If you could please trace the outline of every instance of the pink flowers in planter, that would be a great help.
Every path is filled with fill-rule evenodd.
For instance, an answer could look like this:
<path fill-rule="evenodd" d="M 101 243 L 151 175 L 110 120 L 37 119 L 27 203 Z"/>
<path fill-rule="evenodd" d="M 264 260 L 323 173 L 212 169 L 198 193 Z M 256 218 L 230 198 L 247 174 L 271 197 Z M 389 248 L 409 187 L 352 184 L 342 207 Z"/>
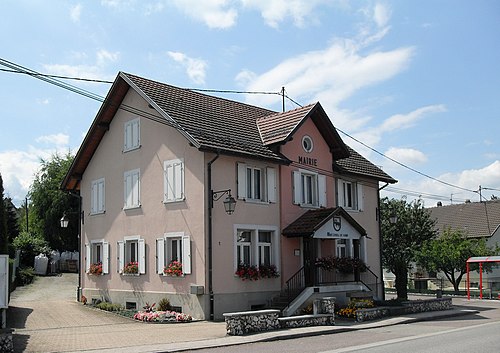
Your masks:
<path fill-rule="evenodd" d="M 97 262 L 99 263 L 94 263 L 90 264 L 90 267 L 88 273 L 92 275 L 102 275 L 103 273 L 102 262 Z"/>
<path fill-rule="evenodd" d="M 139 272 L 139 266 L 138 262 L 129 262 L 124 266 L 123 271 L 124 274 L 138 274 Z"/>
<path fill-rule="evenodd" d="M 257 280 L 267 278 L 274 278 L 279 277 L 280 274 L 277 270 L 276 266 L 272 265 L 262 265 L 258 267 L 253 265 L 240 264 L 237 269 L 235 273 L 237 276 L 243 280 Z"/>
<path fill-rule="evenodd" d="M 192 321 L 192 317 L 189 315 L 183 313 L 179 313 L 174 311 L 139 311 L 132 317 L 136 320 L 147 322 L 188 322 Z"/>
<path fill-rule="evenodd" d="M 182 263 L 174 260 L 167 266 L 165 266 L 164 271 L 163 271 L 165 275 L 171 276 L 175 276 L 180 277 L 178 276 L 183 276 Z"/>

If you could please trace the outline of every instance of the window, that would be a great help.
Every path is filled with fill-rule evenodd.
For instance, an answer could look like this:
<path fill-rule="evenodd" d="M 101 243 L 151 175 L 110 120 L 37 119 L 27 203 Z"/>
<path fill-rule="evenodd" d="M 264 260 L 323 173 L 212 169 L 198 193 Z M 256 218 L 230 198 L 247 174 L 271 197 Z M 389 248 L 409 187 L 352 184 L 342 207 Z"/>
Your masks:
<path fill-rule="evenodd" d="M 140 169 L 135 169 L 137 170 L 132 170 L 124 173 L 124 209 L 140 207 Z"/>
<path fill-rule="evenodd" d="M 265 266 L 269 266 L 274 265 L 278 268 L 279 262 L 279 247 L 278 228 L 276 227 L 251 225 L 235 225 L 235 262 L 234 264 L 236 272 L 238 265 Z"/>
<path fill-rule="evenodd" d="M 185 199 L 184 180 L 184 164 L 182 160 L 178 159 L 174 160 L 164 161 L 164 203 L 181 201 Z"/>
<path fill-rule="evenodd" d="M 338 192 L 337 190 L 338 198 L 338 205 L 346 209 L 362 211 L 363 207 L 363 194 L 362 185 L 358 183 L 350 181 L 339 179 L 338 182 Z"/>
<path fill-rule="evenodd" d="M 91 214 L 97 214 L 105 212 L 105 179 L 101 178 L 92 182 L 91 187 Z"/>
<path fill-rule="evenodd" d="M 85 259 L 85 263 L 86 273 L 90 273 L 91 265 L 98 264 L 102 264 L 102 274 L 106 274 L 109 273 L 109 243 L 102 240 L 93 240 L 89 243 L 85 244 L 86 255 Z"/>
<path fill-rule="evenodd" d="M 326 207 L 326 176 L 307 171 L 300 170 L 298 171 L 293 171 L 294 198 L 293 203 L 305 207 Z"/>
<path fill-rule="evenodd" d="M 251 255 L 250 257 L 251 249 L 251 231 L 240 231 L 237 240 L 237 264 L 251 265 Z"/>
<path fill-rule="evenodd" d="M 237 163 L 238 175 L 238 198 L 244 200 L 251 201 L 275 203 L 277 201 L 276 188 L 276 172 L 275 168 L 269 167 L 265 167 L 251 166 L 244 163 Z"/>
<path fill-rule="evenodd" d="M 131 263 L 137 263 L 138 270 L 138 274 L 145 274 L 145 244 L 144 239 L 142 239 L 138 236 L 129 236 L 125 237 L 123 241 L 118 241 L 118 272 L 122 273 L 125 266 Z"/>
<path fill-rule="evenodd" d="M 337 257 L 350 257 L 350 245 L 351 241 L 346 239 L 337 239 L 336 242 L 336 253 Z"/>
<path fill-rule="evenodd" d="M 125 123 L 124 128 L 124 152 L 136 149 L 140 147 L 140 122 L 139 118 L 137 118 L 132 120 Z"/>
<path fill-rule="evenodd" d="M 302 146 L 305 152 L 309 153 L 312 152 L 313 148 L 313 143 L 312 138 L 306 135 L 302 139 Z"/>
<path fill-rule="evenodd" d="M 191 247 L 190 236 L 181 232 L 177 233 L 168 233 L 164 235 L 164 237 L 157 239 L 156 245 L 157 255 L 157 274 L 164 274 L 164 268 L 174 261 L 179 261 L 182 265 L 182 270 L 183 274 L 191 274 Z"/>

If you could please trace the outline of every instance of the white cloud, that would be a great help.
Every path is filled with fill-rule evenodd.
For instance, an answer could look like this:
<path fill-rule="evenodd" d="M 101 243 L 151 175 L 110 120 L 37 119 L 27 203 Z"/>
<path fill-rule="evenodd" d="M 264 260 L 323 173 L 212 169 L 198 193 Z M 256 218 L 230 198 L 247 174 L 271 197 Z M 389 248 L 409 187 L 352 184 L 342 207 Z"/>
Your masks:
<path fill-rule="evenodd" d="M 72 21 L 76 23 L 80 21 L 81 12 L 82 10 L 82 5 L 80 4 L 78 4 L 71 8 L 70 13 L 70 17 Z"/>
<path fill-rule="evenodd" d="M 295 26 L 303 27 L 306 22 L 314 21 L 314 16 L 313 11 L 319 4 L 328 2 L 322 0 L 241 0 L 244 7 L 256 9 L 261 12 L 261 15 L 266 23 L 271 27 L 276 28 L 287 18 L 291 18 Z"/>
<path fill-rule="evenodd" d="M 41 105 L 48 105 L 50 104 L 50 100 L 47 98 L 40 98 L 36 100 L 37 103 Z"/>
<path fill-rule="evenodd" d="M 386 132 L 398 130 L 405 129 L 409 128 L 415 125 L 417 121 L 418 121 L 430 114 L 438 113 L 448 111 L 444 105 L 431 105 L 429 106 L 421 107 L 407 114 L 397 114 L 392 116 L 385 120 L 379 128 L 380 132 Z"/>
<path fill-rule="evenodd" d="M 385 4 L 377 3 L 374 8 L 373 13 L 373 18 L 378 27 L 385 27 L 387 24 L 391 16 L 391 12 L 390 8 L 386 5 Z"/>
<path fill-rule="evenodd" d="M 205 23 L 210 28 L 224 29 L 232 27 L 236 24 L 236 20 L 238 15 L 237 9 L 233 6 L 233 2 L 228 0 L 205 0 L 201 1 L 197 0 L 173 0 L 174 5 L 188 16 L 196 20 Z"/>
<path fill-rule="evenodd" d="M 414 166 L 418 164 L 424 164 L 427 160 L 427 156 L 422 152 L 415 149 L 407 148 L 398 148 L 392 147 L 384 153 L 388 157 L 398 161 L 399 162 L 407 165 Z"/>
<path fill-rule="evenodd" d="M 112 52 L 102 49 L 97 51 L 95 55 L 96 59 L 94 64 L 44 64 L 43 66 L 46 73 L 51 74 L 65 76 L 76 77 L 100 80 L 113 80 L 115 76 L 106 75 L 105 67 L 119 60 L 120 56 L 120 52 Z M 87 61 L 88 55 L 85 53 L 76 53 L 74 52 L 70 54 L 74 60 L 83 60 Z"/>
<path fill-rule="evenodd" d="M 104 6 L 112 8 L 121 9 L 131 8 L 129 7 L 136 1 L 132 0 L 101 0 L 101 4 Z"/>
<path fill-rule="evenodd" d="M 68 135 L 61 133 L 57 133 L 59 134 L 47 135 L 38 137 L 35 141 L 41 143 L 54 144 L 58 146 L 67 146 L 69 143 L 69 135 Z"/>
<path fill-rule="evenodd" d="M 191 80 L 195 83 L 200 84 L 205 84 L 205 79 L 207 66 L 206 62 L 200 59 L 190 58 L 185 53 L 175 52 L 169 51 L 168 54 L 172 59 L 183 66 L 186 70 L 186 72 Z"/>

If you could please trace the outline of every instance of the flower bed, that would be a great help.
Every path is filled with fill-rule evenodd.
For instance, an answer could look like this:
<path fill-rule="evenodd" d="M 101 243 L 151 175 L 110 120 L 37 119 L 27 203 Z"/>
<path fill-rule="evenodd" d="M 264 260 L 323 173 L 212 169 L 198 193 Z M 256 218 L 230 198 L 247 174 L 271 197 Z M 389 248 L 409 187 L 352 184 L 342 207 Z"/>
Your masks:
<path fill-rule="evenodd" d="M 188 322 L 192 321 L 192 317 L 186 314 L 173 311 L 139 311 L 134 314 L 133 319 L 140 321 L 147 322 Z"/>

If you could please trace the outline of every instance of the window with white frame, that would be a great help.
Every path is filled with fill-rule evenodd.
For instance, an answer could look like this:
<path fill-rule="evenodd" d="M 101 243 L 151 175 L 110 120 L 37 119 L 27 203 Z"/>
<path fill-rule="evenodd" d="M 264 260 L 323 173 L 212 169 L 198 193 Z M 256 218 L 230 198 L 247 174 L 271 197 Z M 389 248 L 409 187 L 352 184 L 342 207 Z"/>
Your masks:
<path fill-rule="evenodd" d="M 140 147 L 140 120 L 141 119 L 137 118 L 126 122 L 124 126 L 124 152 L 136 149 Z"/>
<path fill-rule="evenodd" d="M 336 256 L 341 258 L 350 257 L 351 255 L 351 244 L 352 244 L 351 240 L 345 239 L 337 239 L 336 242 Z"/>
<path fill-rule="evenodd" d="M 182 231 L 178 233 L 166 233 L 163 237 L 156 240 L 156 249 L 157 253 L 156 257 L 157 261 L 157 274 L 166 274 L 165 270 L 172 262 L 176 261 L 182 264 L 182 275 L 191 274 L 191 245 L 190 236 L 183 233 Z"/>
<path fill-rule="evenodd" d="M 183 160 L 179 159 L 164 161 L 164 203 L 183 201 L 185 198 L 184 168 L 184 164 Z"/>
<path fill-rule="evenodd" d="M 99 274 L 106 274 L 109 273 L 109 243 L 102 240 L 93 240 L 86 244 L 85 243 L 85 248 L 86 252 L 85 257 L 85 265 L 86 273 L 98 274 L 100 273 L 93 273 L 99 266 L 102 273 Z"/>
<path fill-rule="evenodd" d="M 293 203 L 304 207 L 326 207 L 327 204 L 326 199 L 326 176 L 306 170 L 300 170 L 296 171 L 293 171 L 293 194 L 294 196 Z"/>
<path fill-rule="evenodd" d="M 138 236 L 127 236 L 122 240 L 118 242 L 118 273 L 139 274 L 145 274 L 145 264 L 146 260 L 145 255 L 145 244 L 144 239 L 142 239 Z"/>
<path fill-rule="evenodd" d="M 239 265 L 264 266 L 269 266 L 273 265 L 277 267 L 279 266 L 279 240 L 277 227 L 246 225 L 235 225 L 235 271 Z"/>
<path fill-rule="evenodd" d="M 337 184 L 338 188 L 337 192 L 338 198 L 338 205 L 346 209 L 351 210 L 363 211 L 363 189 L 361 184 L 351 181 L 347 180 L 339 179 Z"/>
<path fill-rule="evenodd" d="M 272 167 L 265 167 L 255 166 L 244 163 L 238 163 L 237 168 L 238 198 L 244 200 L 251 201 L 275 203 L 277 201 L 276 180 L 276 169 Z"/>
<path fill-rule="evenodd" d="M 128 171 L 124 173 L 124 209 L 140 207 L 140 172 L 139 168 L 134 170 Z"/>
<path fill-rule="evenodd" d="M 92 181 L 91 186 L 91 214 L 97 214 L 105 212 L 105 180 L 106 179 L 102 178 L 97 180 Z"/>

